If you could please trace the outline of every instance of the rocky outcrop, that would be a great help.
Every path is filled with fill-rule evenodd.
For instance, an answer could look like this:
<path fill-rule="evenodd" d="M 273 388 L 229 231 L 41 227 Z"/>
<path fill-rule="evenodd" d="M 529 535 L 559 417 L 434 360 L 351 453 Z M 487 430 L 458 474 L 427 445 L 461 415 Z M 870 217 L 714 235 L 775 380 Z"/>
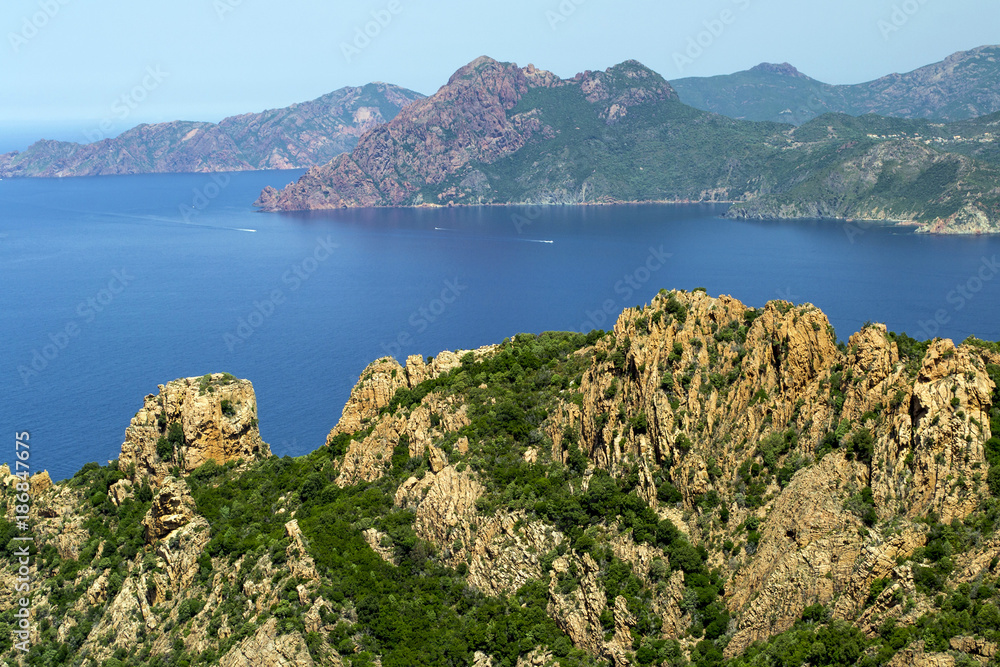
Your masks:
<path fill-rule="evenodd" d="M 988 349 L 936 340 L 919 359 L 905 358 L 883 325 L 869 325 L 840 345 L 823 313 L 813 306 L 774 302 L 753 310 L 730 297 L 711 298 L 705 293 L 662 292 L 646 308 L 625 310 L 610 334 L 585 351 L 594 358 L 580 380 L 580 402 L 557 399 L 541 429 L 551 441 L 551 451 L 527 447 L 523 459 L 569 462 L 565 433 L 575 431 L 591 465 L 618 476 L 636 475 L 636 492 L 694 543 L 713 546 L 712 565 L 730 574 L 724 600 L 732 615 L 728 656 L 793 625 L 809 605 L 826 604 L 834 618 L 850 621 L 872 636 L 889 617 L 905 626 L 934 608 L 916 591 L 908 558 L 927 541 L 927 525 L 914 520 L 932 513 L 944 521 L 968 516 L 984 491 L 985 450 L 993 388 L 984 365 L 997 361 Z M 490 595 L 504 595 L 542 574 L 541 558 L 565 541 L 558 531 L 519 512 L 498 511 L 493 517 L 479 516 L 475 501 L 484 489 L 472 473 L 455 467 L 475 444 L 467 442 L 446 454 L 437 444 L 465 424 L 461 403 L 431 392 L 416 406 L 379 414 L 399 388 L 411 389 L 459 365 L 461 353 L 429 362 L 411 356 L 405 368 L 388 359 L 378 362 L 358 385 L 348 416 L 368 434 L 351 443 L 341 465 L 342 482 L 380 477 L 399 442 L 408 442 L 408 455 L 425 457 L 423 478 L 410 478 L 396 491 L 396 505 L 414 510 L 417 535 L 433 544 L 452 565 L 467 564 L 469 584 Z M 607 600 L 599 583 L 600 567 L 575 554 L 558 557 L 550 578 L 550 613 L 579 647 L 618 663 L 625 660 L 630 615 L 618 600 Z M 684 573 L 670 572 L 662 549 L 635 542 L 611 524 L 603 538 L 651 592 L 664 637 L 682 638 L 693 623 Z M 977 577 L 1000 551 L 991 541 L 958 563 L 963 581 Z M 712 492 L 727 510 L 727 522 L 698 502 Z M 659 487 L 669 480 L 682 497 L 680 503 L 660 501 Z M 368 542 L 389 560 L 382 536 L 369 530 Z M 876 578 L 889 582 L 875 601 L 867 599 Z M 616 620 L 613 630 L 599 620 L 607 609 Z M 725 539 L 734 544 L 728 558 L 717 550 Z M 562 583 L 570 576 L 580 583 L 569 591 Z"/>
<path fill-rule="evenodd" d="M 197 378 L 176 380 L 160 386 L 158 395 L 149 395 L 127 429 L 119 460 L 119 467 L 133 475 L 130 481 L 137 483 L 146 477 L 153 486 L 160 485 L 174 466 L 184 474 L 211 460 L 220 465 L 235 460 L 253 460 L 270 456 L 270 448 L 261 439 L 258 428 L 256 400 L 252 384 L 246 380 L 238 380 L 227 374 L 216 374 Z M 171 428 L 175 428 L 175 436 L 171 442 Z M 179 425 L 180 432 L 176 433 L 175 425 Z"/>
<path fill-rule="evenodd" d="M 654 573 L 654 565 L 667 566 L 669 561 L 662 549 L 658 549 L 646 544 L 636 544 L 629 534 L 620 534 L 611 538 L 610 544 L 615 557 L 631 565 L 634 572 L 653 593 L 652 610 L 662 620 L 661 633 L 667 637 L 682 637 L 691 624 L 691 615 L 683 609 L 686 587 L 683 571 L 678 570 L 659 581 Z"/>
<path fill-rule="evenodd" d="M 195 515 L 195 504 L 184 482 L 168 477 L 164 482 L 159 493 L 154 499 L 151 507 L 143 521 L 147 543 L 152 543 L 190 522 Z"/>
<path fill-rule="evenodd" d="M 540 648 L 536 648 L 526 655 L 519 657 L 515 667 L 548 667 L 557 664 L 553 658 L 552 652 Z"/>
<path fill-rule="evenodd" d="M 474 540 L 473 531 L 476 515 L 475 503 L 484 490 L 481 484 L 468 472 L 461 473 L 449 466 L 437 473 L 428 473 L 421 479 L 412 476 L 400 485 L 395 495 L 395 506 L 415 511 L 414 530 L 419 537 L 452 554 L 451 560 L 455 560 L 463 548 L 457 545 L 470 545 Z"/>
<path fill-rule="evenodd" d="M 129 576 L 124 582 L 120 591 L 106 607 L 100 622 L 95 627 L 82 648 L 92 655 L 99 656 L 103 659 L 107 659 L 116 648 L 128 649 L 134 646 L 147 628 L 146 618 L 153 617 L 149 604 L 145 598 L 145 591 L 140 589 L 138 581 Z M 100 638 L 110 638 L 106 643 Z"/>
<path fill-rule="evenodd" d="M 310 556 L 305 539 L 299 526 L 298 521 L 294 519 L 285 524 L 285 530 L 290 542 L 286 549 L 286 553 L 289 572 L 295 577 L 304 582 L 315 584 L 320 578 L 316 570 L 314 559 Z"/>
<path fill-rule="evenodd" d="M 423 382 L 447 373 L 460 366 L 462 357 L 471 354 L 473 359 L 479 360 L 494 352 L 495 345 L 472 351 L 442 352 L 436 358 L 425 360 L 420 356 L 410 356 L 405 369 L 392 358 L 379 359 L 368 366 L 355 386 L 338 423 L 326 439 L 329 446 L 337 436 L 354 433 L 372 425 L 372 431 L 362 439 L 350 441 L 337 481 L 342 486 L 378 479 L 390 467 L 394 448 L 402 441 L 407 441 L 409 458 L 427 456 L 436 473 L 447 464 L 447 457 L 433 444 L 445 435 L 459 430 L 468 423 L 467 406 L 457 403 L 454 398 L 430 394 L 409 412 L 375 420 L 381 410 L 390 404 L 399 389 L 411 389 Z"/>
<path fill-rule="evenodd" d="M 595 655 L 603 655 L 605 651 L 602 626 L 600 618 L 608 603 L 606 595 L 598 580 L 600 569 L 589 553 L 579 557 L 574 554 L 561 557 L 554 562 L 549 583 L 549 613 L 570 637 L 574 645 Z M 560 576 L 569 579 L 578 580 L 578 587 L 565 593 L 560 590 Z"/>
<path fill-rule="evenodd" d="M 956 348 L 951 341 L 937 340 L 929 349 L 913 389 L 910 409 L 913 420 L 912 437 L 914 460 L 912 490 L 908 495 L 909 517 L 916 517 L 931 511 L 937 512 L 945 524 L 967 515 L 977 506 L 980 487 L 972 480 L 985 464 L 983 424 L 989 424 L 989 413 L 994 384 L 986 374 L 983 361 L 973 349 Z"/>
<path fill-rule="evenodd" d="M 403 367 L 390 356 L 371 363 L 365 370 L 352 390 L 348 401 L 345 405 L 340 420 L 328 437 L 327 444 L 336 436 L 345 433 L 353 433 L 359 430 L 383 408 L 389 405 L 397 390 L 410 385 Z"/>
<path fill-rule="evenodd" d="M 835 615 L 852 621 L 864 603 L 874 578 L 892 578 L 896 564 L 925 543 L 926 528 L 914 522 L 885 533 L 863 524 L 858 493 L 870 485 L 877 517 L 913 519 L 934 512 L 946 522 L 969 515 L 986 487 L 973 471 L 985 469 L 983 445 L 988 436 L 988 412 L 994 385 L 986 373 L 983 350 L 939 340 L 931 345 L 913 376 L 882 325 L 867 326 L 839 350 L 826 317 L 814 307 L 775 302 L 753 312 L 732 298 L 695 294 L 662 293 L 647 308 L 626 310 L 615 325 L 613 337 L 599 344 L 594 364 L 584 373 L 581 434 L 592 462 L 618 475 L 639 464 L 641 495 L 658 506 L 653 475 L 667 478 L 681 492 L 686 507 L 711 490 L 728 506 L 730 528 L 756 516 L 760 541 L 744 546 L 743 555 L 727 564 L 736 570 L 725 598 L 737 621 L 727 652 L 733 656 L 751 643 L 791 626 L 809 604 L 836 602 Z M 713 529 L 708 516 L 688 524 L 693 542 L 731 538 L 738 548 L 747 532 Z M 771 463 L 759 444 L 787 430 L 795 432 L 793 445 Z M 762 475 L 770 481 L 760 494 L 760 508 L 748 507 L 742 474 Z M 871 433 L 871 462 L 843 453 L 854 438 L 863 439 Z M 782 485 L 764 467 L 783 464 L 805 467 Z M 833 431 L 837 447 L 809 466 Z M 560 413 L 551 433 L 562 430 L 570 414 Z M 684 624 L 676 615 L 664 614 L 677 627 Z M 566 459 L 562 446 L 553 457 Z"/>
<path fill-rule="evenodd" d="M 155 553 L 158 558 L 157 565 L 163 571 L 154 573 L 151 578 L 156 591 L 153 600 L 161 600 L 167 598 L 166 591 L 171 590 L 173 595 L 179 595 L 189 588 L 199 573 L 200 566 L 198 561 L 211 537 L 209 524 L 203 517 L 197 516 L 188 523 L 168 533 L 155 547 Z"/>
<path fill-rule="evenodd" d="M 553 527 L 540 522 L 525 522 L 523 514 L 500 513 L 482 523 L 474 537 L 474 542 L 460 552 L 469 562 L 468 580 L 469 584 L 487 595 L 498 596 L 511 594 L 530 581 L 543 578 L 541 559 L 563 542 L 564 536 Z"/>
<path fill-rule="evenodd" d="M 311 667 L 315 664 L 301 635 L 297 633 L 279 635 L 276 618 L 271 618 L 259 628 L 256 634 L 231 649 L 218 663 L 223 667 Z M 338 656 L 332 656 L 327 664 L 339 666 L 343 664 Z"/>
<path fill-rule="evenodd" d="M 849 580 L 863 547 L 863 541 L 857 531 L 861 521 L 843 508 L 847 488 L 852 485 L 856 488 L 863 471 L 857 465 L 829 456 L 814 468 L 795 478 L 787 490 L 778 497 L 761 532 L 761 539 L 747 567 L 738 572 L 730 587 L 731 593 L 727 600 L 730 608 L 741 610 L 739 629 L 726 649 L 729 655 L 737 655 L 751 643 L 787 629 L 801 617 L 802 610 L 811 603 L 830 603 L 840 585 Z"/>
<path fill-rule="evenodd" d="M 972 656 L 982 664 L 986 664 L 992 660 L 997 654 L 997 644 L 983 639 L 978 639 L 974 637 L 963 636 L 961 637 L 955 637 L 950 640 L 950 645 L 952 649 Z"/>
<path fill-rule="evenodd" d="M 574 553 L 555 559 L 549 581 L 549 600 L 548 612 L 569 636 L 577 647 L 610 661 L 617 667 L 623 667 L 633 665 L 626 652 L 632 647 L 629 629 L 635 622 L 623 598 L 619 596 L 610 602 L 615 628 L 612 638 L 606 641 L 601 616 L 609 606 L 606 594 L 599 581 L 600 569 L 589 553 L 580 557 Z M 559 585 L 563 579 L 570 579 L 578 584 L 567 591 Z"/>
<path fill-rule="evenodd" d="M 391 468 L 394 450 L 402 442 L 407 443 L 408 458 L 421 458 L 426 456 L 434 472 L 440 471 L 448 462 L 447 456 L 433 444 L 446 434 L 456 432 L 468 423 L 467 406 L 461 404 L 453 398 L 430 394 L 408 415 L 396 415 L 390 418 L 377 420 L 370 434 L 359 440 L 353 440 L 349 443 L 346 455 L 341 464 L 337 483 L 346 486 L 363 481 L 375 481 Z"/>
<path fill-rule="evenodd" d="M 372 550 L 376 552 L 383 560 L 394 565 L 398 564 L 391 546 L 391 539 L 384 533 L 374 528 L 370 528 L 363 531 L 362 534 L 366 542 Z"/>
<path fill-rule="evenodd" d="M 914 625 L 920 617 L 933 611 L 933 604 L 917 592 L 913 576 L 912 567 L 907 563 L 893 568 L 887 578 L 890 582 L 872 602 L 857 615 L 854 624 L 869 637 L 875 637 L 888 620 L 893 620 L 900 626 Z M 845 609 L 839 606 L 841 614 Z"/>
<path fill-rule="evenodd" d="M 887 663 L 888 667 L 953 667 L 956 663 L 954 657 L 946 653 L 932 653 L 925 652 L 924 641 L 918 641 L 901 650 Z"/>
<path fill-rule="evenodd" d="M 566 636 L 535 649 L 542 634 L 524 643 L 500 642 L 506 664 L 548 665 L 572 645 L 615 667 L 649 662 L 650 651 L 695 659 L 710 643 L 731 657 L 783 630 L 811 628 L 819 604 L 832 622 L 851 624 L 877 645 L 889 626 L 936 629 L 967 586 L 977 625 L 996 613 L 986 601 L 999 567 L 1000 539 L 993 535 L 988 464 L 1000 346 L 979 341 L 919 343 L 870 324 L 841 344 L 817 308 L 775 301 L 759 309 L 700 292 L 661 292 L 647 306 L 624 311 L 611 332 L 517 337 L 496 348 L 375 362 L 361 377 L 326 448 L 305 457 L 182 477 L 186 459 L 212 452 L 252 451 L 256 436 L 252 386 L 225 376 L 176 381 L 152 396 L 130 426 L 122 459 L 52 486 L 44 476 L 32 477 L 31 529 L 39 544 L 38 610 L 61 609 L 53 633 L 100 663 L 138 646 L 162 662 L 214 651 L 224 664 L 342 664 L 338 653 L 372 651 L 373 619 L 382 622 L 390 579 L 425 580 L 471 612 L 463 617 L 485 636 L 502 625 L 475 626 L 493 614 L 545 613 Z M 993 636 L 951 634 L 950 653 L 929 652 L 918 642 L 898 651 L 891 665 L 933 665 L 997 659 Z M 0 570 L 0 603 L 11 608 L 16 578 L 13 562 Z M 357 566 L 393 574 L 373 588 L 342 573 Z M 0 466 L 0 488 L 9 521 L 18 480 Z M 485 642 L 463 659 L 484 666 L 502 661 Z M 950 530 L 953 553 L 932 565 L 942 532 Z M 500 374 L 518 364 L 524 372 L 511 392 Z M 468 366 L 495 353 L 504 356 L 486 367 Z M 217 491 L 220 483 L 240 496 L 231 500 Z M 231 525 L 214 532 L 205 516 Z M 347 548 L 340 554 L 323 551 L 339 541 Z M 84 624 L 97 605 L 107 611 Z M 947 646 L 934 635 L 935 652 Z"/>

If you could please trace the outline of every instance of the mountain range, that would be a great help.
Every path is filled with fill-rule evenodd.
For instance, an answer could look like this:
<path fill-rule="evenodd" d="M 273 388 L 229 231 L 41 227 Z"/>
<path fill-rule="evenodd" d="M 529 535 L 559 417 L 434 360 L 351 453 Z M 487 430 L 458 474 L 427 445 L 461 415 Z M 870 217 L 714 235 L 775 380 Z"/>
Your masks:
<path fill-rule="evenodd" d="M 683 78 L 671 81 L 681 100 L 697 108 L 739 119 L 784 122 L 799 125 L 827 112 L 838 112 L 853 115 L 876 114 L 893 117 L 934 119 L 943 121 L 968 119 L 1000 111 L 1000 46 L 984 46 L 968 51 L 956 53 L 943 61 L 903 74 L 892 74 L 870 82 L 852 85 L 830 85 L 808 77 L 789 64 L 761 64 L 749 70 L 723 76 Z"/>
<path fill-rule="evenodd" d="M 802 75 L 789 65 L 765 65 L 726 77 L 678 80 L 673 85 L 637 61 L 565 79 L 530 65 L 525 68 L 483 57 L 462 68 L 431 98 L 382 82 L 343 90 L 291 107 L 228 118 L 217 124 L 181 121 L 139 126 L 119 136 L 88 144 L 40 140 L 24 151 L 0 155 L 0 176 L 61 176 L 313 168 L 285 191 L 265 190 L 256 203 L 266 211 L 369 206 L 474 204 L 559 204 L 708 201 L 733 202 L 730 217 L 827 218 L 907 222 L 934 233 L 980 233 L 1000 230 L 1000 154 L 996 142 L 1000 47 L 987 46 L 954 55 L 940 63 L 857 86 L 829 86 Z"/>
<path fill-rule="evenodd" d="M 837 218 L 908 221 L 937 233 L 978 233 L 1000 230 L 1000 170 L 993 147 L 997 118 L 990 116 L 954 125 L 872 116 L 825 115 L 797 128 L 786 124 L 738 120 L 686 106 L 668 81 L 639 62 L 628 61 L 602 72 L 587 71 L 567 80 L 530 65 L 524 68 L 482 56 L 461 69 L 436 94 L 405 107 L 395 119 L 368 132 L 353 151 L 310 171 L 282 191 L 266 188 L 256 203 L 266 211 L 384 206 L 716 201 L 737 202 L 729 214 L 736 217 Z"/>
<path fill-rule="evenodd" d="M 385 83 L 373 83 L 364 86 L 343 88 L 314 100 L 284 108 L 229 117 L 218 123 L 180 121 L 138 126 L 115 137 L 88 144 L 44 140 L 36 142 L 24 151 L 0 155 L 0 177 L 46 177 L 113 175 L 148 173 L 238 171 L 261 169 L 295 169 L 322 164 L 353 148 L 366 131 L 395 117 L 401 108 L 423 96 L 418 93 Z"/>

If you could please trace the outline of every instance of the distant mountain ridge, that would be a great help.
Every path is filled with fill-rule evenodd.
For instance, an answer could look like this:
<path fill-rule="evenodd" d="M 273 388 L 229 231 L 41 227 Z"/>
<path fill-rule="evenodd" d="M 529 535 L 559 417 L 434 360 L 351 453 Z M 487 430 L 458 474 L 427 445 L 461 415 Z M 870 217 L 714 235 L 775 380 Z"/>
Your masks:
<path fill-rule="evenodd" d="M 827 112 L 838 112 L 857 116 L 869 113 L 906 118 L 924 118 L 948 121 L 964 120 L 1000 111 L 1000 46 L 984 46 L 968 51 L 955 53 L 944 60 L 904 74 L 892 74 L 870 82 L 852 85 L 830 85 L 806 76 L 787 63 L 779 64 L 764 63 L 745 71 L 723 76 L 682 78 L 670 82 L 683 102 L 697 108 L 739 119 L 801 124 Z"/>
<path fill-rule="evenodd" d="M 974 233 L 1000 231 L 1000 157 L 995 149 L 996 119 L 992 117 L 950 125 L 868 116 L 860 118 L 829 114 L 797 128 L 782 124 L 736 120 L 686 106 L 662 76 L 633 60 L 600 72 L 585 72 L 567 80 L 530 65 L 524 68 L 483 57 L 462 68 L 437 93 L 406 108 L 394 120 L 365 134 L 354 151 L 310 171 L 282 191 L 266 188 L 255 204 L 268 211 L 361 207 L 469 204 L 561 204 L 706 201 L 738 202 L 730 214 L 737 217 L 823 217 L 910 221 L 937 233 Z"/>
<path fill-rule="evenodd" d="M 346 87 L 311 101 L 283 108 L 232 116 L 218 123 L 180 121 L 138 126 L 116 137 L 89 144 L 40 140 L 24 151 L 0 155 L 0 177 L 53 177 L 185 172 L 206 172 L 304 168 L 325 163 L 342 153 L 352 150 L 362 135 L 371 128 L 394 118 L 402 108 L 424 96 L 411 90 L 380 82 L 358 87 Z"/>

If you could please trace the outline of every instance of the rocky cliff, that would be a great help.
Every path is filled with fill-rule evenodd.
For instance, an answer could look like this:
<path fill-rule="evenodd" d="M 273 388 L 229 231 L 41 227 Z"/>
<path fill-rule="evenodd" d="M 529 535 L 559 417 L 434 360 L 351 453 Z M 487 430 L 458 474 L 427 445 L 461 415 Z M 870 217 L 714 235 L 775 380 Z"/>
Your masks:
<path fill-rule="evenodd" d="M 266 211 L 407 205 L 558 204 L 685 201 L 736 201 L 733 216 L 799 218 L 829 217 L 912 222 L 933 233 L 977 233 L 998 231 L 1000 218 L 1000 161 L 993 150 L 995 119 L 972 120 L 960 126 L 876 117 L 823 116 L 800 128 L 728 119 L 683 105 L 668 82 L 636 61 L 628 61 L 602 72 L 585 72 L 566 80 L 530 65 L 524 68 L 483 57 L 460 69 L 439 92 L 406 108 L 393 121 L 366 134 L 352 153 L 312 170 L 281 191 L 268 187 L 255 203 Z"/>
<path fill-rule="evenodd" d="M 129 481 L 135 485 L 147 479 L 152 486 L 158 486 L 174 467 L 186 474 L 210 460 L 220 465 L 237 460 L 253 460 L 270 456 L 269 446 L 261 440 L 258 427 L 256 398 L 250 381 L 239 380 L 228 374 L 215 374 L 201 377 L 176 380 L 160 386 L 158 395 L 148 395 L 127 429 L 119 460 L 120 469 L 129 472 Z"/>
<path fill-rule="evenodd" d="M 39 141 L 24 151 L 0 155 L 0 177 L 51 177 L 161 173 L 238 171 L 262 169 L 294 169 L 324 164 L 338 155 L 350 151 L 365 132 L 394 118 L 401 108 L 422 97 L 418 93 L 384 83 L 373 83 L 365 86 L 344 88 L 314 100 L 284 108 L 229 117 L 217 124 L 181 121 L 139 126 L 114 137 L 83 144 L 57 141 Z"/>
<path fill-rule="evenodd" d="M 300 181 L 280 193 L 272 188 L 264 190 L 257 204 L 267 210 L 415 204 L 467 199 L 470 193 L 490 190 L 489 179 L 478 167 L 499 162 L 523 149 L 535 136 L 552 139 L 557 130 L 543 123 L 537 110 L 531 109 L 520 113 L 515 109 L 530 90 L 569 87 L 586 102 L 589 111 L 609 125 L 625 117 L 632 106 L 676 99 L 676 94 L 660 76 L 632 60 L 603 72 L 586 72 L 570 80 L 561 80 L 553 74 L 530 65 L 524 68 L 483 56 L 458 70 L 440 91 L 408 109 L 388 125 L 367 135 L 351 155 L 342 157 L 327 165 L 309 171 Z M 434 190 L 433 198 L 423 190 Z"/>
<path fill-rule="evenodd" d="M 269 457 L 257 434 L 250 383 L 219 375 L 171 382 L 146 400 L 127 432 L 121 458 L 104 468 L 92 464 L 63 484 L 32 477 L 31 528 L 38 541 L 31 655 L 25 658 L 4 644 L 7 661 L 25 665 L 48 654 L 101 664 L 346 665 L 396 664 L 515 665 L 967 664 L 992 660 L 1000 637 L 1000 502 L 1000 345 L 976 340 L 919 342 L 874 323 L 841 342 L 815 306 L 775 302 L 753 309 L 727 296 L 664 291 L 645 307 L 625 310 L 609 333 L 521 335 L 480 350 L 376 361 L 363 372 L 326 444 L 301 459 Z M 21 534 L 13 522 L 19 480 L 2 468 L 7 538 Z M 13 622 L 15 569 L 8 565 L 0 578 L 0 622 Z"/>

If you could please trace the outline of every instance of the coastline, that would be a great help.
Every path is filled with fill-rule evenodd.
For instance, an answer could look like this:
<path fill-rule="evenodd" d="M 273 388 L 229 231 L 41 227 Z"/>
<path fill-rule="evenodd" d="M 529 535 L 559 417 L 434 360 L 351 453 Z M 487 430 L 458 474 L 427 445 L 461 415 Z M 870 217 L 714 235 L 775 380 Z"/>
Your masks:
<path fill-rule="evenodd" d="M 254 203 L 260 213 L 289 213 L 311 211 L 418 209 L 536 207 L 589 207 L 683 205 L 735 205 L 743 202 L 735 200 L 701 200 L 676 199 L 666 200 L 605 201 L 544 203 L 530 202 L 490 202 L 473 204 L 450 202 L 446 204 L 424 203 L 409 205 L 365 206 L 340 206 L 297 208 L 270 208 Z M 1000 234 L 1000 229 L 994 232 L 978 230 L 950 230 L 944 227 L 944 221 L 922 222 L 911 219 L 774 215 L 768 216 L 729 216 L 725 214 L 721 217 L 732 220 L 757 221 L 796 221 L 819 220 L 851 225 L 896 227 L 910 229 L 913 233 L 937 236 L 980 236 Z"/>

